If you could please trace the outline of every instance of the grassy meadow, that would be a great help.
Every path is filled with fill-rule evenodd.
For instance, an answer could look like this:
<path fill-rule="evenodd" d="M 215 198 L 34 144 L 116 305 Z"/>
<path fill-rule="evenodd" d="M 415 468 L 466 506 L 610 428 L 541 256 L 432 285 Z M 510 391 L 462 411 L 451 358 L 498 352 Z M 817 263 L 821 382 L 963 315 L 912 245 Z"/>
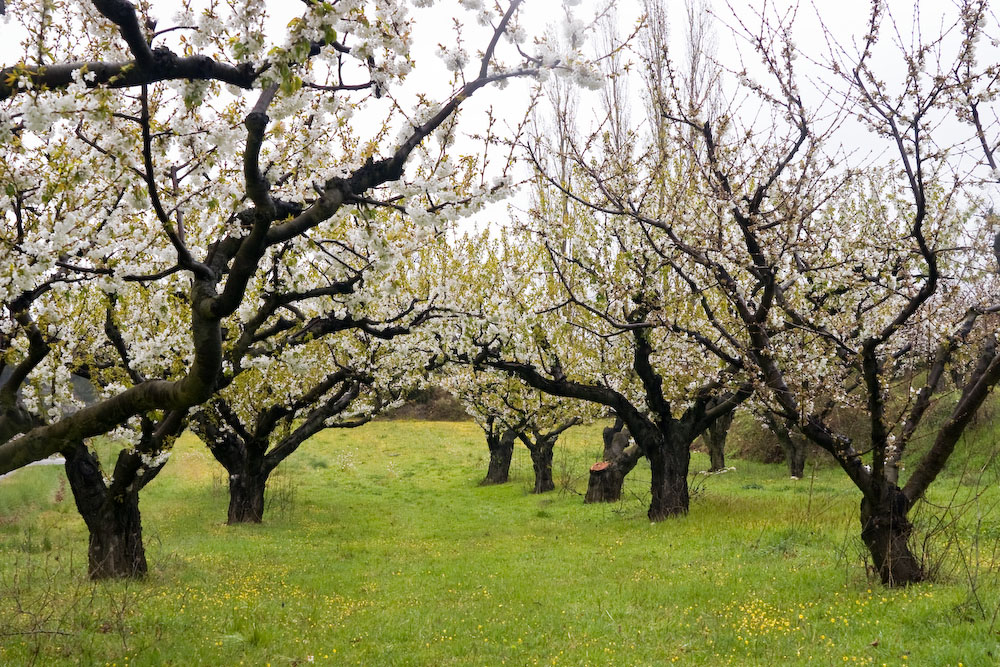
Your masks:
<path fill-rule="evenodd" d="M 694 495 L 689 516 L 656 524 L 647 521 L 648 471 L 643 462 L 627 480 L 625 501 L 611 505 L 582 505 L 587 469 L 601 451 L 600 425 L 572 429 L 556 445 L 556 492 L 531 496 L 532 472 L 526 449 L 516 451 L 510 484 L 480 488 L 488 457 L 482 432 L 471 423 L 396 421 L 322 434 L 301 448 L 273 479 L 264 525 L 226 527 L 227 493 L 222 470 L 193 436 L 185 435 L 164 471 L 143 493 L 141 503 L 150 576 L 142 581 L 91 584 L 86 578 L 86 534 L 59 466 L 31 467 L 0 481 L 0 664 L 197 665 L 655 665 L 668 663 L 704 665 L 987 665 L 1000 663 L 1000 521 L 997 467 L 990 460 L 957 454 L 951 469 L 917 516 L 936 581 L 899 591 L 880 587 L 865 566 L 857 516 L 859 494 L 828 464 L 809 464 L 805 480 L 789 480 L 785 467 L 730 460 L 735 470 L 721 475 L 692 475 Z M 973 437 L 995 450 L 996 432 L 982 426 Z M 707 467 L 707 456 L 695 454 L 692 470 Z"/>

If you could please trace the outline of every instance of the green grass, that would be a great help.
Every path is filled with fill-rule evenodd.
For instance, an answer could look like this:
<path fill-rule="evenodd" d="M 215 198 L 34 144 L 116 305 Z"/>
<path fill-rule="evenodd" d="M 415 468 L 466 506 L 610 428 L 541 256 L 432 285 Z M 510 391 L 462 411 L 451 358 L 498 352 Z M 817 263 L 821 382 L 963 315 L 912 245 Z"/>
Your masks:
<path fill-rule="evenodd" d="M 57 467 L 29 467 L 0 482 L 0 664 L 214 664 L 512 665 L 793 664 L 982 665 L 998 663 L 998 572 L 992 561 L 1000 536 L 996 469 L 980 459 L 957 466 L 933 492 L 934 503 L 952 502 L 965 511 L 934 538 L 928 558 L 943 564 L 937 581 L 903 590 L 886 590 L 869 580 L 858 535 L 858 495 L 834 468 L 809 467 L 806 480 L 789 481 L 784 466 L 731 461 L 737 471 L 695 479 L 691 515 L 653 525 L 646 520 L 648 470 L 643 463 L 629 479 L 623 503 L 583 506 L 587 468 L 600 450 L 600 426 L 572 429 L 556 445 L 556 493 L 531 496 L 531 464 L 523 447 L 516 453 L 511 484 L 479 488 L 488 456 L 481 432 L 471 423 L 377 422 L 355 431 L 327 431 L 290 458 L 264 525 L 224 526 L 227 497 L 220 469 L 195 439 L 185 435 L 163 473 L 145 490 L 141 503 L 151 575 L 142 582 L 92 584 L 84 578 L 86 533 Z M 925 526 L 956 515 L 927 506 L 919 515 Z M 706 468 L 707 458 L 696 453 L 692 469 Z"/>

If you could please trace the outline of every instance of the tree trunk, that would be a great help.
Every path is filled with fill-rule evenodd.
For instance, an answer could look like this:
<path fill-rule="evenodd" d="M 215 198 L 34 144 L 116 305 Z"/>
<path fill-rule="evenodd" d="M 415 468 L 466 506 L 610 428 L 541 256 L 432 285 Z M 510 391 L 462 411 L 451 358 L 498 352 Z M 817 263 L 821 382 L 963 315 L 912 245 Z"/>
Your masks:
<path fill-rule="evenodd" d="M 689 447 L 681 447 L 672 442 L 663 442 L 660 446 L 647 450 L 651 471 L 651 499 L 648 515 L 650 521 L 657 521 L 674 516 L 686 514 L 689 509 L 689 498 L 687 477 L 690 455 Z"/>
<path fill-rule="evenodd" d="M 806 443 L 799 438 L 790 438 L 790 447 L 786 450 L 786 454 L 788 461 L 790 476 L 796 479 L 801 479 L 804 475 L 804 470 L 806 458 Z"/>
<path fill-rule="evenodd" d="M 726 466 L 725 461 L 725 445 L 727 438 L 729 429 L 732 423 L 734 412 L 731 411 L 722 416 L 718 417 L 709 427 L 704 437 L 708 448 L 710 459 L 710 472 L 715 472 L 725 470 Z"/>
<path fill-rule="evenodd" d="M 602 461 L 611 461 L 621 455 L 628 443 L 628 434 L 627 429 L 624 429 L 624 422 L 617 416 L 613 426 L 604 428 L 602 433 L 604 448 Z M 623 432 L 625 436 L 623 440 L 621 436 Z"/>
<path fill-rule="evenodd" d="M 772 416 L 766 416 L 765 420 L 769 428 L 776 437 L 785 455 L 789 467 L 790 477 L 798 479 L 803 478 L 807 451 L 807 444 L 803 438 L 796 435 L 788 428 Z"/>
<path fill-rule="evenodd" d="M 126 578 L 139 578 L 144 576 L 148 569 L 142 539 L 141 518 L 138 505 L 138 491 L 130 488 L 112 498 L 105 483 L 99 463 L 92 453 L 80 442 L 76 447 L 66 453 L 65 469 L 77 507 L 87 526 L 89 534 L 88 555 L 88 573 L 91 579 Z"/>
<path fill-rule="evenodd" d="M 602 461 L 591 467 L 588 488 L 584 501 L 586 503 L 615 502 L 620 499 L 624 480 L 627 475 L 636 465 L 641 456 L 641 452 L 638 446 L 632 445 L 614 459 Z"/>
<path fill-rule="evenodd" d="M 776 424 L 772 429 L 784 451 L 791 478 L 800 479 L 804 476 L 804 468 L 805 464 L 807 447 L 806 443 L 802 438 L 795 435 L 788 429 Z"/>
<path fill-rule="evenodd" d="M 909 502 L 897 487 L 891 486 L 886 494 L 887 498 L 875 505 L 866 498 L 861 503 L 861 535 L 873 559 L 874 566 L 878 571 L 883 584 L 890 587 L 906 585 L 924 580 L 923 569 L 919 561 L 910 550 L 908 542 L 913 528 L 907 517 Z"/>
<path fill-rule="evenodd" d="M 267 440 L 244 439 L 230 430 L 215 428 L 212 421 L 205 419 L 195 419 L 192 423 L 193 429 L 208 447 L 214 457 L 224 468 L 228 474 L 229 486 L 229 501 L 227 521 L 228 525 L 247 523 L 261 523 L 263 517 L 265 488 L 271 470 L 265 466 L 265 455 L 268 444 Z"/>
<path fill-rule="evenodd" d="M 93 518 L 89 526 L 88 565 L 89 576 L 93 579 L 118 578 L 137 578 L 145 576 L 148 570 L 142 538 L 141 518 L 138 505 L 138 493 L 127 493 L 116 499 L 109 499 L 103 511 Z"/>
<path fill-rule="evenodd" d="M 553 454 L 553 443 L 548 443 L 544 442 L 536 443 L 534 447 L 529 448 L 530 455 L 532 460 L 535 478 L 533 493 L 538 494 L 547 492 L 555 489 L 552 470 Z"/>
<path fill-rule="evenodd" d="M 487 475 L 480 485 L 489 485 L 506 483 L 509 478 L 509 472 L 515 441 L 518 435 L 515 431 L 507 429 L 498 437 L 488 435 L 487 442 L 490 452 L 490 460 Z"/>
<path fill-rule="evenodd" d="M 261 523 L 264 510 L 264 496 L 268 475 L 258 465 L 256 470 L 251 470 L 252 465 L 248 464 L 237 472 L 230 471 L 229 480 L 230 500 L 229 504 L 227 524 L 232 525 L 244 523 Z"/>

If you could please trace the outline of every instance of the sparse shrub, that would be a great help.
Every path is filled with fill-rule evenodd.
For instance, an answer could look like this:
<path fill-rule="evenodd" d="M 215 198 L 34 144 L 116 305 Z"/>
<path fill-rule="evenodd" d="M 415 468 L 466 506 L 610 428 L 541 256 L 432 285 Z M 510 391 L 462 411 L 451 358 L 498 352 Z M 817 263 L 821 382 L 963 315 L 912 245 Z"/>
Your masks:
<path fill-rule="evenodd" d="M 295 475 L 287 472 L 279 466 L 271 475 L 268 482 L 265 498 L 265 511 L 272 516 L 276 515 L 282 519 L 290 517 L 296 506 L 299 483 Z"/>

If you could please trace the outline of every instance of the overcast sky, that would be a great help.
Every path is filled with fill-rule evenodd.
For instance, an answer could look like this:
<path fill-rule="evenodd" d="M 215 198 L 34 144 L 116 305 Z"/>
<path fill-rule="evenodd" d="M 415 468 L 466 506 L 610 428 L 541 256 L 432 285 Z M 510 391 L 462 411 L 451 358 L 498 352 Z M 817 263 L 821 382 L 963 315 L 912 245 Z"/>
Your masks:
<path fill-rule="evenodd" d="M 853 45 L 867 32 L 871 0 L 800 0 L 709 0 L 710 12 L 714 17 L 718 60 L 731 71 L 747 70 L 752 75 L 760 72 L 759 61 L 745 37 L 744 26 L 752 31 L 759 26 L 761 11 L 773 22 L 779 17 L 788 18 L 795 14 L 792 36 L 801 57 L 805 96 L 819 101 L 831 77 L 828 72 L 821 78 L 819 69 L 809 63 L 828 59 L 830 40 L 834 40 L 850 52 L 856 51 Z M 431 7 L 412 10 L 416 22 L 414 55 L 417 66 L 406 85 L 410 93 L 428 93 L 435 99 L 444 100 L 450 91 L 444 69 L 437 61 L 438 44 L 450 45 L 454 39 L 452 25 L 454 17 L 462 17 L 471 27 L 475 25 L 473 14 L 462 8 L 458 0 L 437 0 Z M 884 41 L 878 69 L 888 80 L 904 72 L 904 65 L 892 43 L 893 39 L 909 43 L 917 25 L 925 36 L 936 34 L 958 16 L 955 0 L 888 0 L 886 6 L 898 30 Z M 527 95 L 527 84 L 521 84 L 502 91 L 486 90 L 479 93 L 466 106 L 464 126 L 474 132 L 484 107 L 492 106 L 497 115 L 515 124 L 523 118 Z M 568 4 L 573 17 L 586 21 L 611 6 L 617 18 L 622 35 L 630 32 L 641 13 L 643 0 L 579 0 Z M 559 33 L 566 23 L 566 7 L 561 0 L 524 0 L 522 23 L 532 34 Z M 671 25 L 671 45 L 675 62 L 683 60 L 685 51 L 684 0 L 664 0 Z M 155 14 L 161 17 L 158 29 L 170 26 L 180 4 L 174 0 L 152 0 Z M 16 60 L 16 52 L 9 48 L 15 37 L 11 24 L 0 24 L 4 39 L 0 41 L 0 64 L 10 65 Z M 300 7 L 299 2 L 268 2 L 269 9 L 277 10 L 276 27 L 280 28 Z M 864 133 L 856 128 L 843 133 L 845 142 L 864 146 Z M 996 60 L 997 48 L 984 44 L 987 56 Z M 469 51 L 474 50 L 481 40 L 469 39 Z M 581 114 L 581 122 L 587 122 L 587 114 Z M 36 0 L 13 0 L 10 4 Z"/>
<path fill-rule="evenodd" d="M 796 16 L 792 32 L 795 43 L 805 59 L 825 59 L 828 54 L 827 45 L 831 37 L 849 49 L 866 31 L 872 0 L 675 0 L 664 0 L 670 22 L 673 60 L 684 58 L 684 8 L 686 2 L 706 2 L 715 18 L 718 60 L 730 69 L 755 71 L 757 60 L 742 33 L 741 24 L 753 30 L 758 24 L 761 11 L 770 18 Z M 475 27 L 472 13 L 464 9 L 458 0 L 437 0 L 428 8 L 415 8 L 412 12 L 417 22 L 415 37 L 417 66 L 411 77 L 411 87 L 426 91 L 441 87 L 443 69 L 435 62 L 439 43 L 449 45 L 453 42 L 452 21 L 456 16 Z M 621 33 L 629 33 L 642 12 L 643 0 L 529 0 L 524 1 L 521 21 L 531 34 L 550 32 L 558 34 L 564 24 L 567 10 L 577 18 L 586 21 L 610 6 L 617 17 Z M 934 34 L 957 17 L 956 0 L 889 0 L 884 4 L 897 23 L 902 40 L 908 40 L 914 25 L 919 25 L 925 35 Z M 0 65 L 14 64 L 18 51 L 9 47 L 16 43 L 17 33 L 12 24 L 0 24 L 4 38 L 0 43 Z M 176 0 L 151 0 L 154 14 L 160 17 L 159 30 L 169 26 L 181 3 Z M 300 8 L 299 2 L 268 2 L 269 11 L 275 12 L 275 26 L 280 29 Z M 501 99 L 513 118 L 517 118 L 523 111 L 510 94 L 487 94 L 482 98 Z M 903 71 L 901 61 L 888 49 L 889 54 L 882 66 L 883 72 Z M 10 0 L 10 5 L 36 0 Z M 477 42 L 469 40 L 469 51 Z M 487 5 L 494 0 L 482 0 Z"/>

